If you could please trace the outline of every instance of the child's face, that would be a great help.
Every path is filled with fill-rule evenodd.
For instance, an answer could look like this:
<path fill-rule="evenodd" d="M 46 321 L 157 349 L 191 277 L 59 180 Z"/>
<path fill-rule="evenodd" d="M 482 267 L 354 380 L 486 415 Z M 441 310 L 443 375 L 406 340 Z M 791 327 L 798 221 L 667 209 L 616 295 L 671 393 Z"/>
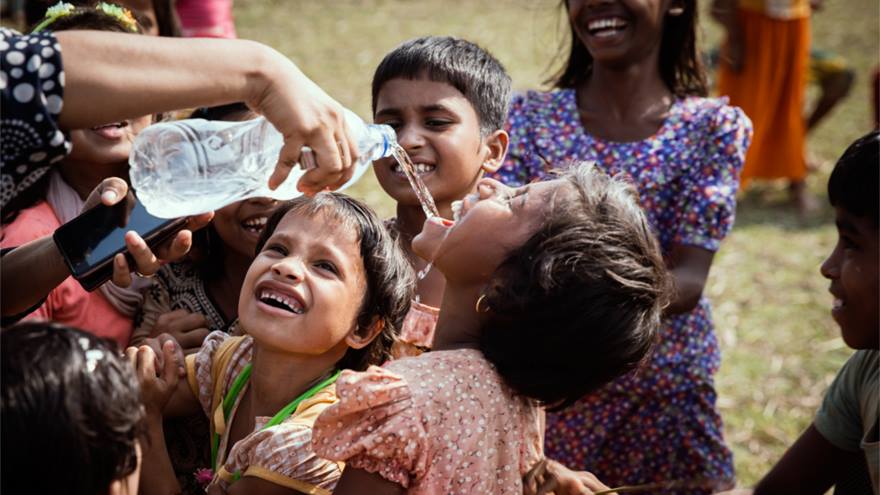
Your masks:
<path fill-rule="evenodd" d="M 421 78 L 413 80 L 398 78 L 385 82 L 378 94 L 374 119 L 376 123 L 388 125 L 395 129 L 399 143 L 411 157 L 417 172 L 438 204 L 447 204 L 462 197 L 472 190 L 483 171 L 493 171 L 499 167 L 506 151 L 507 137 L 503 131 L 498 131 L 485 138 L 481 137 L 478 117 L 473 107 L 463 94 L 449 84 Z M 385 191 L 401 204 L 414 206 L 420 203 L 394 158 L 386 158 L 375 163 L 374 169 L 379 182 Z"/>
<path fill-rule="evenodd" d="M 236 202 L 216 211 L 212 222 L 223 243 L 231 250 L 241 255 L 249 258 L 253 257 L 259 237 L 271 212 L 278 202 L 268 198 L 252 198 L 242 201 Z"/>
<path fill-rule="evenodd" d="M 464 199 L 456 223 L 452 226 L 445 226 L 435 221 L 427 221 L 421 233 L 414 238 L 412 244 L 414 252 L 425 259 L 430 260 L 443 272 L 448 282 L 481 283 L 489 280 L 491 275 L 512 250 L 526 242 L 545 220 L 553 200 L 565 201 L 568 195 L 574 195 L 572 187 L 566 180 L 555 180 L 531 184 L 518 188 L 510 188 L 497 181 L 486 178 L 479 181 L 477 191 Z"/>
<path fill-rule="evenodd" d="M 838 241 L 833 251 L 820 268 L 821 274 L 831 281 L 829 289 L 833 296 L 832 316 L 840 326 L 843 339 L 849 347 L 856 349 L 877 349 L 880 345 L 880 337 L 877 332 L 880 327 L 880 310 L 878 310 L 878 297 L 880 297 L 880 268 L 877 263 L 880 250 L 878 243 L 878 229 L 870 219 L 856 216 L 841 208 L 837 207 L 835 211 L 838 234 Z"/>
<path fill-rule="evenodd" d="M 99 165 L 106 165 L 122 163 L 127 164 L 133 141 L 140 131 L 151 123 L 152 116 L 148 115 L 142 117 L 91 128 L 71 131 L 72 148 L 68 160 L 78 162 Z"/>
<path fill-rule="evenodd" d="M 671 5 L 679 6 L 681 0 L 621 0 L 613 1 L 601 0 L 568 0 L 568 12 L 571 25 L 578 38 L 597 63 L 612 64 L 638 60 L 657 48 L 663 32 L 663 22 Z"/>
<path fill-rule="evenodd" d="M 329 353 L 338 354 L 334 360 L 341 358 L 348 347 L 346 339 L 356 328 L 355 320 L 365 295 L 366 279 L 357 236 L 354 230 L 340 225 L 336 219 L 319 213 L 313 217 L 289 212 L 284 216 L 250 267 L 242 287 L 239 303 L 239 317 L 243 327 L 260 345 L 285 353 L 316 356 Z"/>

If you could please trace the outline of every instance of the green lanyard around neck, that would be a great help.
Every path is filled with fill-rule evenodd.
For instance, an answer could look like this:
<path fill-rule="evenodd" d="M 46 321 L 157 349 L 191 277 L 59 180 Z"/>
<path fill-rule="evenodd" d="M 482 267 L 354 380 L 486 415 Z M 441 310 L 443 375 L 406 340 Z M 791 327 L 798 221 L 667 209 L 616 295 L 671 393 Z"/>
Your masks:
<path fill-rule="evenodd" d="M 302 402 L 309 399 L 326 387 L 335 382 L 342 370 L 337 370 L 333 375 L 315 385 L 289 403 L 277 413 L 262 427 L 261 431 L 281 423 L 288 418 Z M 222 403 L 224 419 L 227 430 L 231 428 L 229 417 L 239 394 L 251 375 L 252 369 L 252 363 L 248 363 L 236 378 Z M 221 435 L 215 432 L 212 439 L 211 450 L 211 464 L 216 475 L 218 469 L 217 460 Z M 237 481 L 241 474 L 236 472 L 233 478 Z"/>

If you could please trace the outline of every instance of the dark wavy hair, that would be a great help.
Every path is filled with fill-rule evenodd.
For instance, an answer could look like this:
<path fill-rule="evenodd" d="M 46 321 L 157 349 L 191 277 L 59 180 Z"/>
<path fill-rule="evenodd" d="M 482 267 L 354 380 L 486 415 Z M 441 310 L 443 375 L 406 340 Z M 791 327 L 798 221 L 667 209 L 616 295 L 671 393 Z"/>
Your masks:
<path fill-rule="evenodd" d="M 323 192 L 311 197 L 303 196 L 280 204 L 268 220 L 258 242 L 256 253 L 261 252 L 266 242 L 274 232 L 279 222 L 289 213 L 311 217 L 320 214 L 338 222 L 339 228 L 352 228 L 357 235 L 366 278 L 366 291 L 356 319 L 359 329 L 366 329 L 378 320 L 383 326 L 382 331 L 370 344 L 360 349 L 350 348 L 337 364 L 337 368 L 361 371 L 373 364 L 378 365 L 389 359 L 391 347 L 409 310 L 415 287 L 415 275 L 404 253 L 375 212 L 362 202 L 341 193 Z"/>
<path fill-rule="evenodd" d="M 427 36 L 406 41 L 387 54 L 376 69 L 372 81 L 372 110 L 375 115 L 378 94 L 384 84 L 393 78 L 416 79 L 424 76 L 433 81 L 447 83 L 460 91 L 473 107 L 478 117 L 481 132 L 484 136 L 504 127 L 511 98 L 511 79 L 501 63 L 487 51 L 474 43 L 458 38 L 447 36 Z"/>
<path fill-rule="evenodd" d="M 513 251 L 494 273 L 485 292 L 485 303 L 490 308 L 484 321 L 480 348 L 513 390 L 553 408 L 562 408 L 640 365 L 653 345 L 659 328 L 662 310 L 668 301 L 669 279 L 656 239 L 638 202 L 635 188 L 621 179 L 609 177 L 590 164 L 573 167 L 561 176 L 576 192 L 576 200 L 552 201 L 544 224 L 528 241 Z"/>
<path fill-rule="evenodd" d="M 870 218 L 876 227 L 880 222 L 880 175 L 880 131 L 874 130 L 858 139 L 849 146 L 837 162 L 829 178 L 828 187 L 828 197 L 832 206 L 841 208 L 856 216 Z"/>
<path fill-rule="evenodd" d="M 683 14 L 675 16 L 665 16 L 658 63 L 658 69 L 662 79 L 671 92 L 678 97 L 692 96 L 706 96 L 708 93 L 706 77 L 697 46 L 698 9 L 696 0 L 681 0 L 684 7 Z M 569 44 L 566 64 L 545 83 L 558 88 L 575 88 L 588 79 L 592 72 L 593 58 L 576 34 L 574 27 L 569 20 Z M 563 43 L 556 58 L 563 58 L 566 49 Z M 562 0 L 561 5 L 567 16 L 568 0 Z"/>
<path fill-rule="evenodd" d="M 111 483 L 133 473 L 137 466 L 136 443 L 144 431 L 144 411 L 141 405 L 138 382 L 130 363 L 121 356 L 114 342 L 73 328 L 54 323 L 23 323 L 0 331 L 0 368 L 2 372 L 2 390 L 0 394 L 1 438 L 8 455 L 2 456 L 2 492 L 7 493 L 60 493 L 90 495 L 106 493 Z"/>

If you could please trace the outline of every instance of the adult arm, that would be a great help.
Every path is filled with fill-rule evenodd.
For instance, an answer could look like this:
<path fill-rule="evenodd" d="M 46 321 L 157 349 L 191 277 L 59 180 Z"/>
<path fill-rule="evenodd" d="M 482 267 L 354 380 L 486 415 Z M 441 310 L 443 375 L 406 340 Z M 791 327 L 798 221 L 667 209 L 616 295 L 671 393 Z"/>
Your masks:
<path fill-rule="evenodd" d="M 63 31 L 55 34 L 62 48 L 66 82 L 63 107 L 59 119 L 60 127 L 68 129 L 82 128 L 156 112 L 242 101 L 269 120 L 286 137 L 276 170 L 270 179 L 270 187 L 277 187 L 287 176 L 292 166 L 299 161 L 302 146 L 307 145 L 314 150 L 318 168 L 307 173 L 300 181 L 300 189 L 310 192 L 343 184 L 353 174 L 352 159 L 357 156 L 356 146 L 348 137 L 341 106 L 310 80 L 288 59 L 275 50 L 256 42 L 246 40 L 149 38 L 130 34 L 87 31 Z"/>
<path fill-rule="evenodd" d="M 3 256 L 0 274 L 0 289 L 4 295 L 0 301 L 0 310 L 3 316 L 17 315 L 31 308 L 42 300 L 71 274 L 52 236 L 46 236 L 17 247 Z M 147 276 L 154 274 L 160 267 L 161 260 L 172 260 L 182 257 L 191 247 L 191 230 L 182 230 L 170 241 L 163 244 L 154 253 L 137 233 L 130 232 L 125 236 L 126 246 L 136 265 L 134 269 Z M 125 182 L 117 178 L 108 178 L 101 182 L 86 200 L 85 210 L 101 202 L 109 206 L 115 204 L 126 196 L 128 190 Z M 120 254 L 114 260 L 112 282 L 124 287 L 130 285 L 132 267 L 129 267 L 124 255 Z M 187 228 L 192 229 L 202 228 L 213 216 L 209 214 L 191 218 Z"/>
<path fill-rule="evenodd" d="M 698 304 L 704 288 L 714 256 L 714 252 L 703 248 L 680 244 L 674 244 L 671 249 L 666 261 L 673 283 L 673 295 L 670 302 L 665 311 L 666 315 L 672 315 L 686 312 L 691 310 Z"/>
<path fill-rule="evenodd" d="M 806 495 L 813 494 L 820 495 L 824 493 L 840 478 L 847 468 L 857 462 L 863 462 L 863 454 L 859 452 L 849 452 L 836 447 L 821 435 L 814 425 L 811 425 L 786 452 L 777 463 L 758 484 L 754 491 L 754 495 L 775 494 L 799 494 Z"/>

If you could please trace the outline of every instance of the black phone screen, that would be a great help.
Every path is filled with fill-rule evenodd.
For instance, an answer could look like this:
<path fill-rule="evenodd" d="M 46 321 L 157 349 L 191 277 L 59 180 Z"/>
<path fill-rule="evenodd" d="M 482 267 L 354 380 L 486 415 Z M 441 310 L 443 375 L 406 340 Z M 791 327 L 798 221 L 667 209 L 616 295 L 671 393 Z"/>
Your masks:
<path fill-rule="evenodd" d="M 67 259 L 74 276 L 81 276 L 100 264 L 105 263 L 118 253 L 125 250 L 124 233 L 134 230 L 148 243 L 152 236 L 172 224 L 182 224 L 184 219 L 162 219 L 149 214 L 143 206 L 136 199 L 130 212 L 126 211 L 128 206 L 125 200 L 111 207 L 101 204 L 89 210 L 57 229 L 54 239 Z"/>

